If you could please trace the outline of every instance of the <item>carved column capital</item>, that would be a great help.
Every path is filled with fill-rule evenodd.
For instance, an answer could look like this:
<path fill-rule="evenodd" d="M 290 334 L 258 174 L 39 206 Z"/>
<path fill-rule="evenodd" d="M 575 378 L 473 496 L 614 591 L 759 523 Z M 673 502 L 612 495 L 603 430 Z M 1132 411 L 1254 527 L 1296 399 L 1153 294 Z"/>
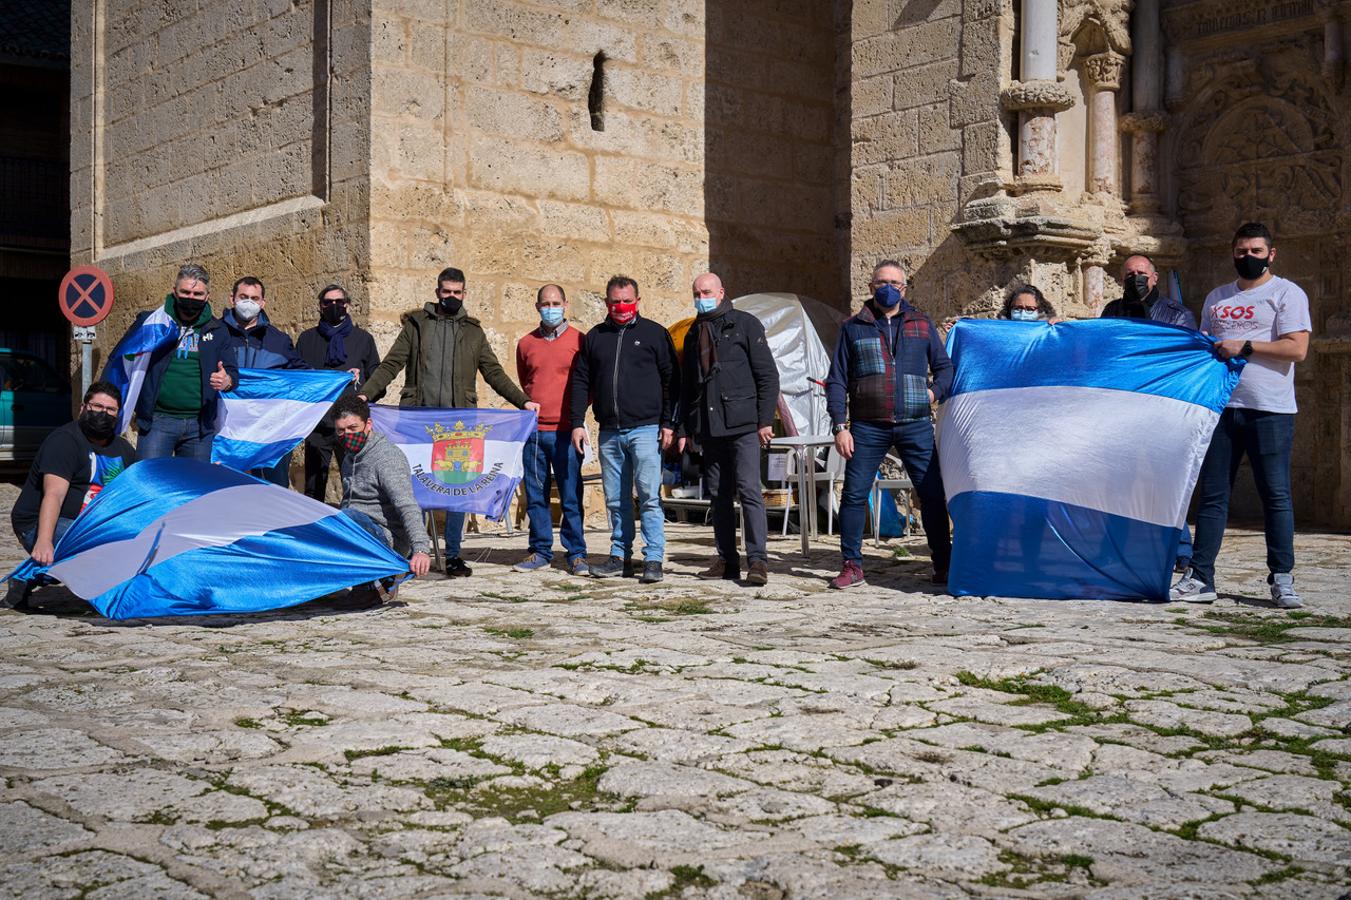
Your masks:
<path fill-rule="evenodd" d="M 1117 91 L 1120 87 L 1124 58 L 1121 54 L 1110 51 L 1086 57 L 1084 61 L 1084 68 L 1094 86 L 1099 90 Z"/>
<path fill-rule="evenodd" d="M 1055 81 L 1029 81 L 1025 82 L 1014 82 L 1001 92 L 1001 101 L 1005 109 L 1011 111 L 1034 110 L 1044 110 L 1051 113 L 1067 110 L 1075 106 L 1075 100 L 1067 88 Z"/>
<path fill-rule="evenodd" d="M 1119 120 L 1119 131 L 1132 134 L 1141 133 L 1162 133 L 1167 129 L 1168 117 L 1164 112 L 1135 112 L 1122 115 Z"/>

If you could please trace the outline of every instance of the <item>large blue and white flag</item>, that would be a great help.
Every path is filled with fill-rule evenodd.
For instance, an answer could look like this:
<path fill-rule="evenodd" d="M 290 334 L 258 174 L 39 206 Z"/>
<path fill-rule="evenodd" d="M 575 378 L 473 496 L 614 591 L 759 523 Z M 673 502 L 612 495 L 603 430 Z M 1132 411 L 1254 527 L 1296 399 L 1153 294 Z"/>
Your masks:
<path fill-rule="evenodd" d="M 136 404 L 150 363 L 151 351 L 163 345 L 175 342 L 179 338 L 181 327 L 161 305 L 150 312 L 140 324 L 131 328 L 111 353 L 103 374 L 104 379 L 114 384 L 121 390 L 122 400 L 117 433 L 124 433 L 134 419 Z"/>
<path fill-rule="evenodd" d="M 260 481 L 231 469 L 181 458 L 159 458 L 132 464 L 87 506 L 56 545 L 54 562 L 46 568 L 29 559 L 8 577 L 28 581 L 42 574 L 55 578 L 110 619 L 263 611 L 295 605 L 345 587 L 407 572 L 408 563 L 336 509 L 298 493 Z"/>
<path fill-rule="evenodd" d="M 241 471 L 272 467 L 310 433 L 353 379 L 347 371 L 280 369 L 239 369 L 239 384 L 231 391 L 222 393 L 217 434 L 213 442 L 212 461 Z"/>
<path fill-rule="evenodd" d="M 953 391 L 939 412 L 939 457 L 954 530 L 954 545 L 948 585 L 954 595 L 992 595 L 1041 598 L 1166 599 L 1187 506 L 1214 429 L 1239 377 L 1241 364 L 1217 359 L 1210 339 L 1191 329 L 1144 322 L 1097 320 L 1052 325 L 985 320 L 959 320 L 948 336 L 948 350 L 956 367 Z"/>
<path fill-rule="evenodd" d="M 372 406 L 372 424 L 403 452 L 410 462 L 414 495 L 422 509 L 443 509 L 480 514 L 500 520 L 523 474 L 523 446 L 534 435 L 537 425 L 536 412 L 481 409 L 442 409 L 407 407 Z"/>

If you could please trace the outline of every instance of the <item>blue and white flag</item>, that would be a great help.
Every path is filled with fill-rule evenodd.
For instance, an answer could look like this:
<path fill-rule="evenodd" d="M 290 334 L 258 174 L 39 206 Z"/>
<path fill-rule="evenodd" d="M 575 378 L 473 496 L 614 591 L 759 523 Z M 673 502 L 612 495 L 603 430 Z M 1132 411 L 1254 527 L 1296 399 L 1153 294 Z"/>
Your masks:
<path fill-rule="evenodd" d="M 948 349 L 956 367 L 953 391 L 939 412 L 939 458 L 955 534 L 948 585 L 954 595 L 992 595 L 1039 598 L 1166 599 L 1189 500 L 1216 423 L 1239 378 L 1241 364 L 1217 359 L 1210 339 L 1191 329 L 1145 322 L 1098 320 L 1053 325 L 985 320 L 959 320 L 948 336 Z"/>
<path fill-rule="evenodd" d="M 347 371 L 280 369 L 239 369 L 239 384 L 231 391 L 222 393 L 217 434 L 213 442 L 212 461 L 241 471 L 272 467 L 310 433 L 353 379 Z"/>
<path fill-rule="evenodd" d="M 481 409 L 446 409 L 376 406 L 371 408 L 373 425 L 403 452 L 411 465 L 414 496 L 423 509 L 443 509 L 480 514 L 500 520 L 523 474 L 523 446 L 536 432 L 537 418 L 536 412 Z"/>
<path fill-rule="evenodd" d="M 55 578 L 110 619 L 253 612 L 292 606 L 345 587 L 407 572 L 408 563 L 340 511 L 300 494 L 223 467 L 181 458 L 160 458 L 135 463 L 110 483 L 77 518 L 55 547 L 55 561 L 46 568 L 29 559 L 8 577 L 28 581 L 42 574 Z"/>
<path fill-rule="evenodd" d="M 111 353 L 102 378 L 114 384 L 121 390 L 122 400 L 117 433 L 122 434 L 132 423 L 138 398 L 150 364 L 151 351 L 163 345 L 175 342 L 180 334 L 181 327 L 161 305 L 150 312 L 140 324 L 131 328 Z"/>

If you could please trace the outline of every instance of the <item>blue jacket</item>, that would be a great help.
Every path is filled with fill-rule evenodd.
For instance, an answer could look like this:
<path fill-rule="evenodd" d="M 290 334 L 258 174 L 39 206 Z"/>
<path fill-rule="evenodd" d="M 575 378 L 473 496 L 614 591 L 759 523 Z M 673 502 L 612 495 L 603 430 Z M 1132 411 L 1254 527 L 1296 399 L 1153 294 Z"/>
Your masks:
<path fill-rule="evenodd" d="M 902 299 L 900 312 L 888 321 L 870 300 L 841 326 L 826 385 L 828 411 L 833 426 L 850 420 L 889 424 L 927 419 L 931 411 L 927 391 L 932 389 L 939 403 L 950 393 L 954 367 L 931 319 Z"/>
<path fill-rule="evenodd" d="M 202 375 L 202 394 L 204 401 L 197 420 L 204 428 L 212 429 L 216 428 L 218 394 L 208 381 L 220 362 L 234 383 L 238 384 L 239 374 L 233 356 L 229 351 L 229 332 L 220 318 L 211 317 L 201 327 L 201 339 L 199 343 L 199 357 Z M 152 351 L 144 382 L 138 398 L 135 411 L 137 428 L 144 433 L 151 426 L 163 376 L 178 346 L 173 342 L 169 342 Z M 129 332 L 142 326 L 151 311 L 147 311 L 138 315 Z"/>
<path fill-rule="evenodd" d="M 289 336 L 271 325 L 264 311 L 260 311 L 257 320 L 247 330 L 241 327 L 234 316 L 233 309 L 227 309 L 222 316 L 222 320 L 229 334 L 229 345 L 235 365 L 240 368 L 271 369 L 285 368 L 302 369 L 311 368 L 296 352 Z"/>

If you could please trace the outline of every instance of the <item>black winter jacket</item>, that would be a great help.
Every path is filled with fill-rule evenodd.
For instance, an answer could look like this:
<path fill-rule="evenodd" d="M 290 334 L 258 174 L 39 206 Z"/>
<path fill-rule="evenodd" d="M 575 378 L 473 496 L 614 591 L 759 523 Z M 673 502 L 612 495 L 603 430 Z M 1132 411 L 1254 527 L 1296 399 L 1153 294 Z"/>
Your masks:
<path fill-rule="evenodd" d="M 205 428 L 214 429 L 217 421 L 218 393 L 208 382 L 220 362 L 232 381 L 232 387 L 239 384 L 239 373 L 230 348 L 230 334 L 221 319 L 212 316 L 201 327 L 201 339 L 199 343 L 199 357 L 202 376 L 202 389 L 203 405 L 198 416 L 199 423 Z M 135 425 L 143 433 L 151 427 L 162 379 L 177 348 L 177 344 L 171 341 L 151 351 L 150 362 L 135 408 Z M 129 330 L 139 329 L 153 310 L 140 313 Z"/>
<path fill-rule="evenodd" d="M 380 356 L 373 337 L 368 331 L 355 326 L 345 338 L 346 360 L 343 364 L 331 365 L 327 363 L 328 341 L 316 326 L 301 333 L 297 339 L 296 350 L 303 361 L 315 370 L 358 368 L 361 373 L 358 381 L 344 390 L 343 396 L 355 396 L 356 385 L 363 383 L 371 377 L 380 363 Z M 331 437 L 335 432 L 333 414 L 331 409 L 316 426 L 314 432 L 321 437 Z"/>
<path fill-rule="evenodd" d="M 575 427 L 584 422 L 587 406 L 594 402 L 594 412 L 601 429 L 625 429 L 655 424 L 675 428 L 675 408 L 680 396 L 680 373 L 673 342 L 666 329 L 654 321 L 638 316 L 626 326 L 620 326 L 607 316 L 601 323 L 590 329 L 577 356 L 570 391 L 570 420 Z"/>
<path fill-rule="evenodd" d="M 682 433 L 697 439 L 737 436 L 773 424 L 780 387 L 776 364 L 768 345 L 763 325 L 754 315 L 730 308 L 712 319 L 716 362 L 706 377 L 700 375 L 698 340 L 705 318 L 698 317 L 684 338 L 682 376 Z"/>

